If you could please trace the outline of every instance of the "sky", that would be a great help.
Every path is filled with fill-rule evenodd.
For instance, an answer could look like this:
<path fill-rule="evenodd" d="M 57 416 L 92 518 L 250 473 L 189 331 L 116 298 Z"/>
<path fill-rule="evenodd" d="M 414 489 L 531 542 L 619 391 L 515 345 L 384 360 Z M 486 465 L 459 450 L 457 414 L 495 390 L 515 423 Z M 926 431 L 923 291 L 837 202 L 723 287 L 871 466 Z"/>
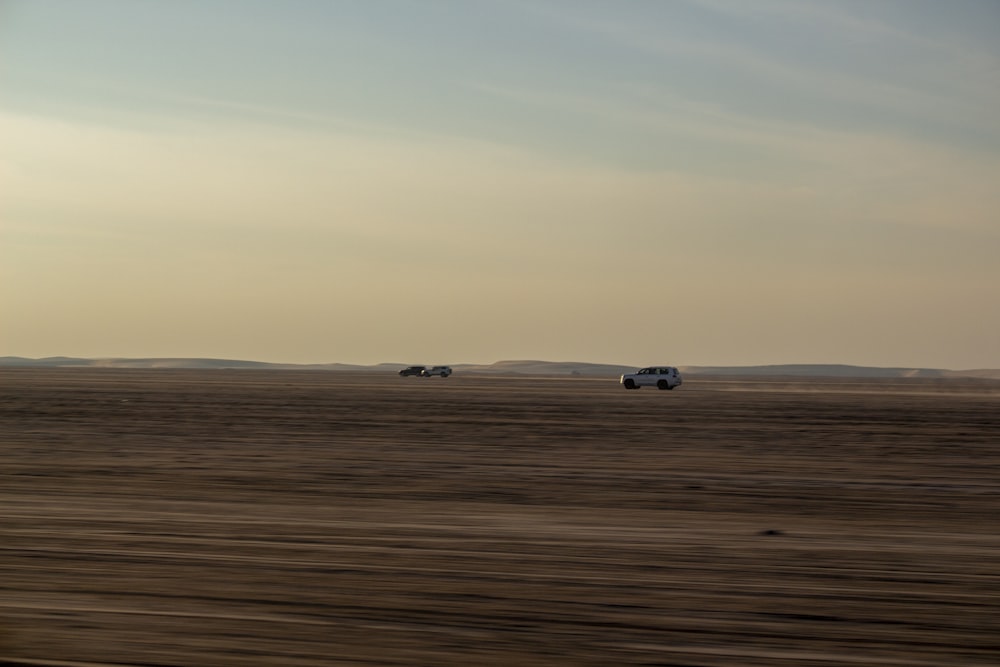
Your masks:
<path fill-rule="evenodd" d="M 426 0 L 0 0 L 0 356 L 209 357 L 295 363 L 485 363 L 509 359 L 687 365 L 823 363 L 963 369 L 1000 368 L 1000 4 L 991 0 Z"/>

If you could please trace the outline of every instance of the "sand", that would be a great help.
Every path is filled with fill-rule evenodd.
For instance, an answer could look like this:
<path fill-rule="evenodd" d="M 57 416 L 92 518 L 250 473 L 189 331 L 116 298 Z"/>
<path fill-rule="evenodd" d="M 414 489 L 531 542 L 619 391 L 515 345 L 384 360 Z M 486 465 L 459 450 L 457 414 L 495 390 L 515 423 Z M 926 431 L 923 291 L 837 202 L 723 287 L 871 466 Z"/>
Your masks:
<path fill-rule="evenodd" d="M 843 665 L 996 666 L 1000 658 L 1000 385 L 994 381 L 746 379 L 691 378 L 677 391 L 624 391 L 614 379 L 455 375 L 446 379 L 345 372 L 64 369 L 0 370 L 0 665 L 284 666 L 354 665 L 503 666 L 517 665 L 830 666 Z"/>

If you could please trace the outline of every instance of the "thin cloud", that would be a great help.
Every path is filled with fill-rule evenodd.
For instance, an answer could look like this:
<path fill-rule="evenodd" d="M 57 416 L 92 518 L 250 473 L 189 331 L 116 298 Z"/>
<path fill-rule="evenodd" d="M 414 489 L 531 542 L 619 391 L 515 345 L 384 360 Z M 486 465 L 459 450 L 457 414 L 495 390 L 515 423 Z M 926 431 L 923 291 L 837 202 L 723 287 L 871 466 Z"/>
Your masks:
<path fill-rule="evenodd" d="M 581 12 L 543 7 L 532 12 L 562 26 L 612 43 L 623 52 L 638 52 L 664 59 L 665 72 L 676 66 L 706 66 L 722 71 L 739 72 L 751 80 L 759 81 L 791 99 L 808 99 L 851 114 L 854 123 L 867 123 L 862 110 L 880 110 L 910 121 L 956 127 L 968 124 L 1000 143 L 1000 128 L 994 112 L 1000 105 L 1000 89 L 993 85 L 1000 63 L 995 54 L 971 49 L 955 42 L 931 39 L 873 19 L 862 18 L 831 5 L 793 2 L 736 3 L 717 0 L 690 0 L 689 4 L 740 19 L 780 18 L 791 30 L 798 24 L 797 32 L 829 32 L 845 39 L 878 42 L 881 51 L 893 45 L 913 50 L 916 61 L 907 64 L 907 79 L 876 74 L 875 68 L 865 71 L 843 64 L 801 62 L 773 52 L 769 44 L 745 37 L 737 41 L 711 30 L 693 37 L 666 22 L 633 21 L 627 12 L 596 16 Z M 740 103 L 724 91 L 717 91 L 710 102 L 723 107 Z M 904 128 L 881 125 L 880 131 L 901 132 Z M 796 120 L 786 104 L 781 118 Z M 666 82 L 648 81 L 651 86 L 665 87 Z"/>

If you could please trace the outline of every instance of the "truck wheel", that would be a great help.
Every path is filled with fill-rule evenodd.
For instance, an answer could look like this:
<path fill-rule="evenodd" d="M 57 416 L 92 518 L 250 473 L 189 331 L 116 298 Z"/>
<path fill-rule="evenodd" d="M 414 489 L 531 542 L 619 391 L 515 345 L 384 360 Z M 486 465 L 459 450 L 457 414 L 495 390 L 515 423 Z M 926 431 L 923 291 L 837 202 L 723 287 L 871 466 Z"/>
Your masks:
<path fill-rule="evenodd" d="M 670 389 L 670 387 L 669 383 L 665 380 L 658 380 L 657 385 L 658 389 L 662 390 L 666 390 Z"/>
<path fill-rule="evenodd" d="M 635 383 L 633 379 L 630 378 L 625 380 L 623 384 L 626 389 L 635 389 L 636 387 Z"/>

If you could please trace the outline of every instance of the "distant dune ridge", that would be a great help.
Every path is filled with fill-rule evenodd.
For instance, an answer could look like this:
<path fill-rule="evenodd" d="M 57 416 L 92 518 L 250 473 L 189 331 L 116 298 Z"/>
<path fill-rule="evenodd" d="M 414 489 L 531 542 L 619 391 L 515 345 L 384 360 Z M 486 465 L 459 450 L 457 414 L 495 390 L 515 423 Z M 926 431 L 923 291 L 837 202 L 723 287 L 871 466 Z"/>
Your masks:
<path fill-rule="evenodd" d="M 0 367 L 74 367 L 135 369 L 251 369 L 394 372 L 410 364 L 402 363 L 385 363 L 366 365 L 336 363 L 316 364 L 296 364 L 209 358 L 115 358 L 89 359 L 57 356 L 35 359 L 12 356 L 0 357 Z M 1000 379 L 1000 369 L 951 370 L 926 368 L 874 367 L 837 364 L 780 364 L 776 365 L 736 366 L 677 366 L 682 373 L 689 376 L 756 376 L 874 378 L 967 378 Z M 580 362 L 556 362 L 537 360 L 506 360 L 488 364 L 450 364 L 458 372 L 498 374 L 601 377 L 616 377 L 623 373 L 634 371 L 634 366 Z M 434 359 L 431 363 L 441 363 Z"/>

